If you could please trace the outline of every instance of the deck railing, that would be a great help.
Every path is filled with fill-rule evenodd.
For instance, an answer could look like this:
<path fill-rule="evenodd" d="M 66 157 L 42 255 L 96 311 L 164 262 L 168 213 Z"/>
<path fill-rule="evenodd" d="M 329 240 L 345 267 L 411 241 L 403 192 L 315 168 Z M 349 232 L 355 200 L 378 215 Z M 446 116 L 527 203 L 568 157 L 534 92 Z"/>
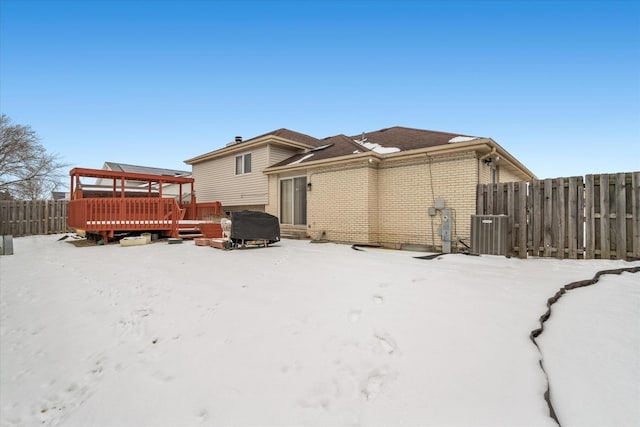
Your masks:
<path fill-rule="evenodd" d="M 173 198 L 90 198 L 70 201 L 68 211 L 68 225 L 73 228 L 80 228 L 88 231 L 107 232 L 112 232 L 116 230 L 176 230 L 180 214 L 180 208 Z"/>
<path fill-rule="evenodd" d="M 196 203 L 196 219 L 210 220 L 215 219 L 219 221 L 219 218 L 222 214 L 222 206 L 220 202 L 213 202 L 209 203 Z"/>
<path fill-rule="evenodd" d="M 208 202 L 206 203 L 196 203 L 195 207 L 190 203 L 186 203 L 181 206 L 186 209 L 185 218 L 190 219 L 194 219 L 206 221 L 213 221 L 218 222 L 220 217 L 222 214 L 222 206 L 220 202 Z"/>
<path fill-rule="evenodd" d="M 106 238 L 113 237 L 115 231 L 166 231 L 166 235 L 177 236 L 181 220 L 199 220 L 205 222 L 218 222 L 223 209 L 219 202 L 205 203 L 198 203 L 194 206 L 190 204 L 179 205 L 174 198 L 87 198 L 70 201 L 68 207 L 68 227 L 76 229 L 81 229 L 93 233 L 102 235 Z"/>

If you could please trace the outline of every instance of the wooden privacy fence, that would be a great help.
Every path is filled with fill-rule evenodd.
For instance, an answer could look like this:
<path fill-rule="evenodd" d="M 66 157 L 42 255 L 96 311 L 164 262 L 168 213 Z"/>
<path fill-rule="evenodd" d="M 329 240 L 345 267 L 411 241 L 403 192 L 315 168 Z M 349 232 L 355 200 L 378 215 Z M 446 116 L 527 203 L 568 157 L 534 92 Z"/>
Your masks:
<path fill-rule="evenodd" d="M 508 215 L 509 223 L 507 239 L 512 253 L 520 257 L 535 256 L 578 259 L 629 259 L 640 258 L 640 172 L 588 175 L 584 180 L 582 176 L 510 183 L 478 184 L 476 214 L 481 215 Z"/>
<path fill-rule="evenodd" d="M 16 237 L 30 235 L 57 233 L 63 233 L 69 231 L 67 224 L 68 200 L 36 200 L 34 201 L 0 201 L 0 235 L 12 235 Z"/>

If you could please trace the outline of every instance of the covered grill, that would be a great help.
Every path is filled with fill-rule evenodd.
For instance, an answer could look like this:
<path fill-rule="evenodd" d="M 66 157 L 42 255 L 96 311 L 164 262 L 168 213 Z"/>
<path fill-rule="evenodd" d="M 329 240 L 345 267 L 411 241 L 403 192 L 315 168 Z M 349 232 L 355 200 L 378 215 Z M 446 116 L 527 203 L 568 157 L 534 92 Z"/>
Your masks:
<path fill-rule="evenodd" d="M 243 210 L 245 211 L 232 212 L 231 219 L 231 230 L 230 239 L 235 245 L 258 244 L 272 244 L 280 241 L 280 233 L 279 220 L 277 217 L 264 212 Z"/>

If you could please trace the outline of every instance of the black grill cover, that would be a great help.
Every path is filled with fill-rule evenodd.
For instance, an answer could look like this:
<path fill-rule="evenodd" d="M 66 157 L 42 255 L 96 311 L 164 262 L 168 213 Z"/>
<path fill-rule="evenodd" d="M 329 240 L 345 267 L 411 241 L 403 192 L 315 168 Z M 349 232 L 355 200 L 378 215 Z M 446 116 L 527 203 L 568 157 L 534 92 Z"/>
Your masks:
<path fill-rule="evenodd" d="M 266 240 L 272 243 L 280 241 L 280 232 L 279 221 L 277 217 L 263 212 L 243 210 L 245 211 L 232 212 L 231 219 L 231 240 L 235 242 L 241 241 L 262 240 Z"/>

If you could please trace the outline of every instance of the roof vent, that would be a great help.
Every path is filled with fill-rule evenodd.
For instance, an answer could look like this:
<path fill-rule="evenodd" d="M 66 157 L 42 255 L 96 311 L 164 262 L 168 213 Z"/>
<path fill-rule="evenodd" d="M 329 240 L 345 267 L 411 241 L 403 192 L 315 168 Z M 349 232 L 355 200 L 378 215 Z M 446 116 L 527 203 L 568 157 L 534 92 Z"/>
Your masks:
<path fill-rule="evenodd" d="M 242 136 L 236 136 L 235 139 L 235 143 L 241 143 L 242 141 Z"/>

